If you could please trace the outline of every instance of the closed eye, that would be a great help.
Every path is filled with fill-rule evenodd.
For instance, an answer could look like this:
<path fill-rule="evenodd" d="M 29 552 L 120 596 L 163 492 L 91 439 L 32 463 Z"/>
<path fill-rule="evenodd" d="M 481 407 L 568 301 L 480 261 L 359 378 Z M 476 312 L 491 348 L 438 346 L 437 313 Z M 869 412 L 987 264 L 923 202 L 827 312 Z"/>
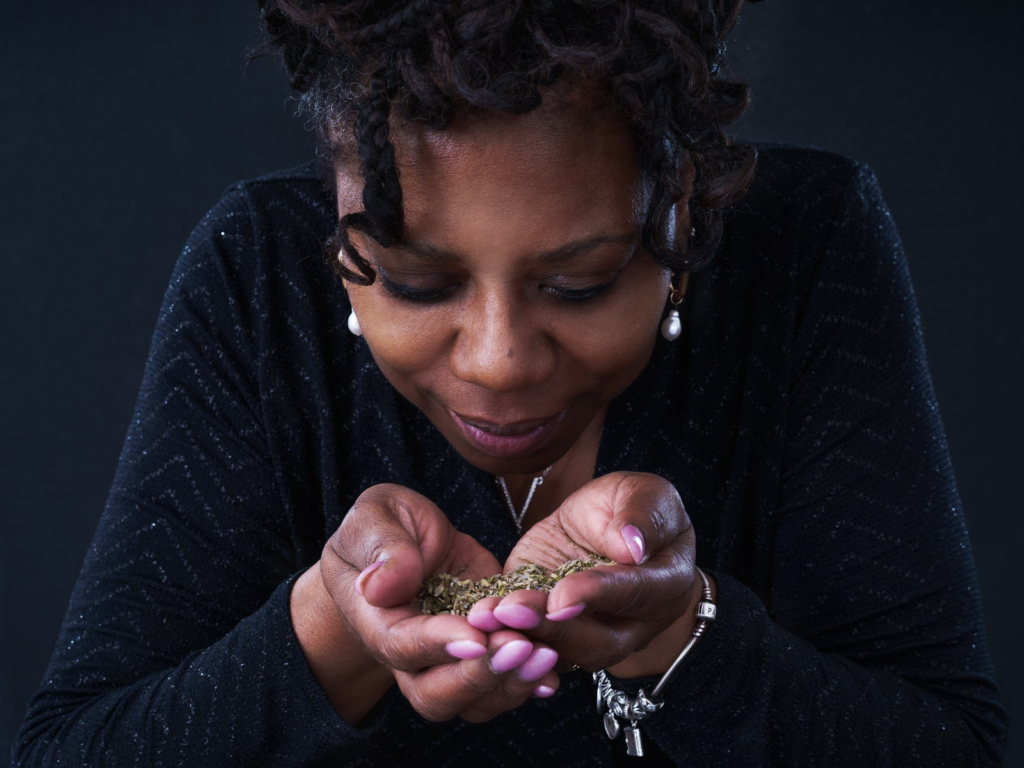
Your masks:
<path fill-rule="evenodd" d="M 378 276 L 381 286 L 385 293 L 398 299 L 422 303 L 429 303 L 438 301 L 458 287 L 457 282 L 440 288 L 419 288 L 393 281 L 386 277 L 378 270 Z"/>
<path fill-rule="evenodd" d="M 423 304 L 438 303 L 461 286 L 458 281 L 435 287 L 420 287 L 399 282 L 392 279 L 378 266 L 378 277 L 381 287 L 386 294 L 400 300 Z M 558 300 L 570 303 L 580 303 L 595 299 L 611 291 L 618 284 L 618 274 L 612 280 L 602 284 L 577 288 L 549 285 L 540 285 L 541 289 Z"/>
<path fill-rule="evenodd" d="M 560 299 L 571 302 L 581 302 L 596 298 L 609 291 L 617 284 L 617 278 L 600 285 L 583 288 L 564 288 L 548 286 L 544 289 L 552 293 Z"/>

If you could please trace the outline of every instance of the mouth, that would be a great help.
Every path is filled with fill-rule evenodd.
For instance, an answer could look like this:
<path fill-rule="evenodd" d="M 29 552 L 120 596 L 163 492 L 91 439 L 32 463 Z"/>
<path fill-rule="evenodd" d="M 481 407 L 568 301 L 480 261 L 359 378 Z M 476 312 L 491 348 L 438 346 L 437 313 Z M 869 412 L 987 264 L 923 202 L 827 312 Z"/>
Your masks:
<path fill-rule="evenodd" d="M 567 409 L 552 416 L 507 423 L 499 423 L 476 417 L 464 416 L 449 410 L 450 415 L 466 437 L 478 450 L 495 457 L 518 457 L 527 455 L 541 448 L 553 432 L 556 426 L 566 415 Z"/>

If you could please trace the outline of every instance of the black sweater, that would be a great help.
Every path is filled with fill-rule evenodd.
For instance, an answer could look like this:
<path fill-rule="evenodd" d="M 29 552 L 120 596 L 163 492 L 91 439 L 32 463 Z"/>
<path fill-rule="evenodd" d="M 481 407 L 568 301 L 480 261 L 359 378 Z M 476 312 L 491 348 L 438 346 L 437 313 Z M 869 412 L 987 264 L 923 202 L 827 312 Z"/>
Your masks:
<path fill-rule="evenodd" d="M 609 408 L 596 471 L 632 470 L 659 473 L 678 488 L 696 529 L 698 563 L 718 579 L 719 617 L 669 687 L 667 706 L 644 723 L 645 737 L 673 760 L 686 766 L 963 766 L 1001 763 L 1008 727 L 986 646 L 976 574 L 942 425 L 926 363 L 918 311 L 897 233 L 870 169 L 832 154 L 794 147 L 762 147 L 755 185 L 729 213 L 718 260 L 691 277 L 679 340 L 658 342 L 646 370 Z M 456 525 L 504 560 L 517 536 L 491 477 L 463 461 L 422 414 L 395 392 L 375 365 L 363 340 L 348 334 L 346 296 L 321 255 L 321 242 L 336 220 L 334 201 L 306 166 L 232 186 L 190 237 L 174 272 L 157 325 L 141 391 L 105 511 L 81 572 L 45 680 L 33 699 L 14 748 L 16 765 L 191 766 L 266 765 L 609 765 L 613 760 L 585 673 L 568 674 L 552 700 L 534 700 L 485 724 L 424 722 L 394 687 L 358 728 L 341 721 L 306 663 L 289 622 L 288 594 L 295 577 L 312 564 L 359 492 L 378 482 L 403 483 L 436 501 Z"/>

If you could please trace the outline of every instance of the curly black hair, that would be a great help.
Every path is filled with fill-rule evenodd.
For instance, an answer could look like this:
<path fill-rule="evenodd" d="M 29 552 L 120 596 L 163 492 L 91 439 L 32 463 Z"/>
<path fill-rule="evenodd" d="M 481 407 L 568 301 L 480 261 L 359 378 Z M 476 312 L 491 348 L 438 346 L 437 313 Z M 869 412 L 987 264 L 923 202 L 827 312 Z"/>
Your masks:
<path fill-rule="evenodd" d="M 562 80 L 589 78 L 604 84 L 612 104 L 632 125 L 642 174 L 652 182 L 652 192 L 641 235 L 644 247 L 655 260 L 674 272 L 693 271 L 711 262 L 722 235 L 722 208 L 742 197 L 752 180 L 757 153 L 749 146 L 731 143 L 723 127 L 743 115 L 749 102 L 749 89 L 724 75 L 725 36 L 736 23 L 742 0 L 341 0 L 258 0 L 266 38 L 250 55 L 279 54 L 301 106 L 316 131 L 325 176 L 345 153 L 344 126 L 351 125 L 364 179 L 363 210 L 342 216 L 328 248 L 342 247 L 356 269 L 331 258 L 344 278 L 363 285 L 374 282 L 374 270 L 348 239 L 351 228 L 371 236 L 384 247 L 401 242 L 404 224 L 402 189 L 390 134 L 391 107 L 397 107 L 402 118 L 442 131 L 460 110 L 521 114 L 540 105 L 542 89 Z M 690 235 L 679 239 L 671 237 L 670 212 L 686 193 L 690 173 L 694 183 L 689 201 Z"/>

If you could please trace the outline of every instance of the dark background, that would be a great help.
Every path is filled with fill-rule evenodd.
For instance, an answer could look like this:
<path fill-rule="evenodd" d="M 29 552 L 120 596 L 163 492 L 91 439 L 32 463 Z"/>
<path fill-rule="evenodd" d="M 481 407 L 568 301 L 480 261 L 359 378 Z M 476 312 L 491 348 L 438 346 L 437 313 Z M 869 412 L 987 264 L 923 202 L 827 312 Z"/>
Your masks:
<path fill-rule="evenodd" d="M 284 77 L 274 62 L 258 62 L 243 75 L 244 51 L 258 33 L 254 0 L 181 0 L 171 3 L 114 0 L 105 4 L 50 2 L 9 4 L 4 10 L 0 48 L 0 512 L 0 763 L 46 666 L 73 583 L 104 503 L 132 410 L 162 293 L 186 236 L 228 183 L 311 158 L 312 142 L 290 110 Z M 1020 599 L 1012 560 L 1021 539 L 1021 505 L 1014 482 L 1022 463 L 1021 254 L 1017 212 L 1024 167 L 1015 130 L 1019 124 L 1022 10 L 1020 2 L 835 3 L 818 0 L 774 0 L 747 8 L 730 48 L 737 72 L 755 88 L 755 107 L 738 132 L 741 137 L 815 144 L 865 161 L 875 169 L 902 233 L 923 318 L 926 345 L 980 574 L 991 648 L 1010 715 L 1022 712 Z"/>

